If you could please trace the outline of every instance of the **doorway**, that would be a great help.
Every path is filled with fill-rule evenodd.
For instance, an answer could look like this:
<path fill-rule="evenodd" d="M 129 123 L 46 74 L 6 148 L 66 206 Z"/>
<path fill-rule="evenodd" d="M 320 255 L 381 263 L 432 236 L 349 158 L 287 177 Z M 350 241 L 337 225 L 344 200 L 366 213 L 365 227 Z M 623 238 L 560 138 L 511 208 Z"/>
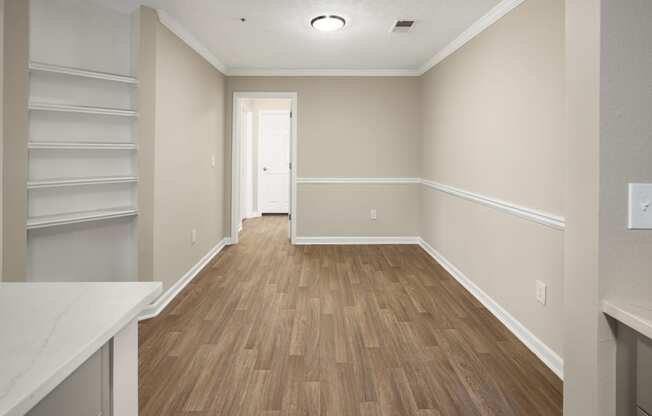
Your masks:
<path fill-rule="evenodd" d="M 243 93 L 235 92 L 233 104 L 232 170 L 231 243 L 236 245 L 244 223 L 249 219 L 265 215 L 276 215 L 287 216 L 288 238 L 293 242 L 295 234 L 296 214 L 296 202 L 294 196 L 296 192 L 295 172 L 296 168 L 296 128 L 297 124 L 296 109 L 296 93 Z"/>

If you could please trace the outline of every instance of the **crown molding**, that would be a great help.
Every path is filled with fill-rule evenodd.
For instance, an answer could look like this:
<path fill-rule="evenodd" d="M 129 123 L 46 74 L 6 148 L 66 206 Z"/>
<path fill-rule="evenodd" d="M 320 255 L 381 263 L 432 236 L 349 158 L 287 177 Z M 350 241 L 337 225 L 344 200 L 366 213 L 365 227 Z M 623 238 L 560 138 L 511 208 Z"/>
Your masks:
<path fill-rule="evenodd" d="M 157 13 L 160 22 L 167 28 L 207 61 L 224 75 L 228 75 L 228 68 L 206 47 L 177 21 L 166 12 L 160 9 L 156 9 Z"/>
<path fill-rule="evenodd" d="M 461 48 L 473 39 L 498 21 L 526 0 L 503 0 L 473 24 L 419 68 L 415 69 L 267 69 L 245 68 L 229 68 L 224 64 L 206 47 L 177 21 L 163 10 L 158 9 L 157 12 L 160 22 L 223 74 L 227 76 L 256 77 L 416 77 L 421 76 Z"/>
<path fill-rule="evenodd" d="M 228 71 L 228 76 L 257 77 L 416 77 L 421 75 L 418 70 L 410 69 L 257 69 L 235 68 Z"/>
<path fill-rule="evenodd" d="M 482 17 L 475 22 L 460 35 L 441 50 L 420 68 L 417 72 L 422 75 L 435 66 L 440 63 L 495 23 L 526 0 L 503 0 Z"/>

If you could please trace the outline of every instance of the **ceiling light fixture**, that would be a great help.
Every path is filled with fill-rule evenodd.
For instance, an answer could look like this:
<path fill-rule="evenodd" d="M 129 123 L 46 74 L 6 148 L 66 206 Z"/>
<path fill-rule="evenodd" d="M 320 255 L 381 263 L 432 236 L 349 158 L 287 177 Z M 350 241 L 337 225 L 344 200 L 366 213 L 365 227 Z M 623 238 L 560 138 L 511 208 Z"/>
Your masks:
<path fill-rule="evenodd" d="M 338 30 L 344 27 L 346 23 L 345 19 L 337 15 L 321 15 L 312 19 L 310 23 L 313 28 L 319 31 L 326 32 L 330 32 Z"/>

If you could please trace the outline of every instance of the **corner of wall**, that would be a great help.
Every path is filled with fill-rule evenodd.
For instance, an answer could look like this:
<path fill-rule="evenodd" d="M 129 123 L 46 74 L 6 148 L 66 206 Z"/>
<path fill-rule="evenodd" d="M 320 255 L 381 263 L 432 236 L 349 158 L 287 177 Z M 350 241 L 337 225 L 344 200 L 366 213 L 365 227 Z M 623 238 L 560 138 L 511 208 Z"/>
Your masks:
<path fill-rule="evenodd" d="M 139 83 L 138 95 L 139 109 L 138 134 L 138 155 L 139 175 L 138 198 L 139 209 L 138 226 L 138 279 L 144 281 L 154 280 L 154 200 L 155 184 L 154 180 L 155 158 L 156 108 L 156 25 L 158 20 L 155 10 L 142 5 L 135 13 L 134 24 L 138 34 L 137 68 Z"/>
<path fill-rule="evenodd" d="M 3 46 L 4 60 L 3 74 L 4 78 L 3 85 L 3 193 L 3 246 L 3 279 L 11 281 L 22 281 L 26 279 L 26 261 L 27 243 L 26 238 L 27 206 L 27 161 L 29 76 L 28 72 L 29 50 L 29 2 L 20 0 L 6 0 L 4 5 Z M 5 198 L 10 194 L 12 198 Z"/>

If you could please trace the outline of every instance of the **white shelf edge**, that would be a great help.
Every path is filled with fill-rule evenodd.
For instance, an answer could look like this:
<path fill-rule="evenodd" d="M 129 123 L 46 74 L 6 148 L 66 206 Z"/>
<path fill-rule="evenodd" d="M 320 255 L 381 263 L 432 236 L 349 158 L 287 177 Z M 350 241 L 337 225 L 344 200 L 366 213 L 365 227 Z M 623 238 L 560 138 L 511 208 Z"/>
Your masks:
<path fill-rule="evenodd" d="M 34 71 L 67 75 L 88 78 L 110 81 L 125 83 L 134 85 L 138 85 L 138 80 L 134 77 L 124 75 L 108 73 L 77 68 L 50 64 L 39 62 L 29 62 L 29 70 Z"/>
<path fill-rule="evenodd" d="M 648 301 L 639 301 L 615 298 L 617 299 L 607 299 L 602 301 L 602 311 L 613 318 L 647 337 L 652 339 L 652 303 Z"/>
<path fill-rule="evenodd" d="M 28 148 L 32 150 L 136 150 L 138 146 L 134 143 L 105 143 L 83 142 L 40 142 L 30 141 L 28 144 Z"/>
<path fill-rule="evenodd" d="M 47 180 L 29 181 L 27 185 L 27 189 L 37 189 L 50 188 L 63 187 L 102 184 L 110 184 L 133 183 L 139 182 L 137 176 L 125 176 L 123 177 L 106 177 L 84 178 L 77 178 L 59 179 Z"/>
<path fill-rule="evenodd" d="M 79 223 L 96 221 L 134 216 L 138 215 L 138 210 L 134 209 L 117 209 L 113 210 L 106 210 L 90 211 L 71 214 L 64 214 L 29 218 L 27 222 L 27 228 L 28 230 L 66 225 Z"/>
<path fill-rule="evenodd" d="M 64 112 L 112 116 L 131 117 L 138 117 L 138 112 L 133 110 L 127 110 L 110 108 L 86 106 L 78 106 L 61 104 L 45 103 L 31 102 L 29 105 L 29 110 L 36 111 L 45 111 Z"/>

